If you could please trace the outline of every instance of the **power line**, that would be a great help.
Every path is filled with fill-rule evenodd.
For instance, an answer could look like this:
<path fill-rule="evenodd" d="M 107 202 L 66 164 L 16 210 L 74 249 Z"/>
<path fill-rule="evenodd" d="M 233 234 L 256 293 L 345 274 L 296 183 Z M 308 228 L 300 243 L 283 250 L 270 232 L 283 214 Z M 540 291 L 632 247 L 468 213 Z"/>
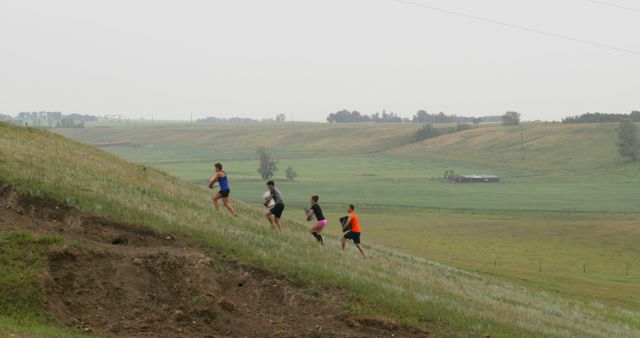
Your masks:
<path fill-rule="evenodd" d="M 615 4 L 610 3 L 596 0 L 584 0 L 586 1 L 610 7 L 621 9 L 633 12 L 640 13 L 640 10 L 628 7 L 622 6 Z"/>
<path fill-rule="evenodd" d="M 391 0 L 398 2 L 415 6 L 429 9 L 452 15 L 489 23 L 514 29 L 538 34 L 575 42 L 602 48 L 614 50 L 621 52 L 637 55 L 640 55 L 640 51 L 617 47 L 603 44 L 554 33 L 535 29 L 494 20 L 450 10 L 421 3 L 409 0 Z"/>

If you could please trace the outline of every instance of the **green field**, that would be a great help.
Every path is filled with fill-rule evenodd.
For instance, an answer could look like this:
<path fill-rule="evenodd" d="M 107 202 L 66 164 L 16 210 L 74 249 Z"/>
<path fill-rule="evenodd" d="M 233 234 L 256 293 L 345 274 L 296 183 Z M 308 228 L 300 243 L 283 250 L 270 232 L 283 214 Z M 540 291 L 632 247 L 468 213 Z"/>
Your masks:
<path fill-rule="evenodd" d="M 640 198 L 636 192 L 640 187 L 640 173 L 637 165 L 626 164 L 616 153 L 614 125 L 582 126 L 548 124 L 528 125 L 524 127 L 524 152 L 520 140 L 520 129 L 487 126 L 418 143 L 412 143 L 412 135 L 417 127 L 411 124 L 389 125 L 350 125 L 298 124 L 296 128 L 274 124 L 266 125 L 224 126 L 219 125 L 186 127 L 73 129 L 60 131 L 65 135 L 90 144 L 121 140 L 131 141 L 136 147 L 113 147 L 105 149 L 125 158 L 156 167 L 191 181 L 204 181 L 211 175 L 213 162 L 222 161 L 233 180 L 234 196 L 246 201 L 257 202 L 263 190 L 257 173 L 256 148 L 262 145 L 272 150 L 281 170 L 276 174 L 276 178 L 283 178 L 285 168 L 292 165 L 300 175 L 295 183 L 282 183 L 290 202 L 306 201 L 309 194 L 316 192 L 323 195 L 328 202 L 342 204 L 351 202 L 388 208 L 409 207 L 444 209 L 515 210 L 617 212 L 637 212 Z M 460 174 L 495 174 L 504 178 L 500 185 L 451 185 L 440 179 L 448 168 Z"/>

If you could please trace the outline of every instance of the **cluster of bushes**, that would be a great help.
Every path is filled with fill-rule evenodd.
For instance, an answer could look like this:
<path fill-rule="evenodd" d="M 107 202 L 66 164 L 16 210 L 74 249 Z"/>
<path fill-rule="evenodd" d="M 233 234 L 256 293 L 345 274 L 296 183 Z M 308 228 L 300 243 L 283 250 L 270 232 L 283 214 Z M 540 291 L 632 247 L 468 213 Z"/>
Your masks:
<path fill-rule="evenodd" d="M 426 124 L 419 129 L 415 134 L 415 142 L 420 141 L 448 134 L 462 131 L 467 130 L 473 128 L 470 124 L 458 123 L 455 127 L 439 128 L 434 128 L 433 124 Z"/>
<path fill-rule="evenodd" d="M 620 122 L 626 120 L 630 120 L 634 122 L 640 122 L 640 111 L 634 111 L 629 114 L 620 114 L 598 113 L 586 113 L 581 115 L 575 116 L 570 116 L 562 119 L 562 123 L 597 123 L 616 122 Z"/>

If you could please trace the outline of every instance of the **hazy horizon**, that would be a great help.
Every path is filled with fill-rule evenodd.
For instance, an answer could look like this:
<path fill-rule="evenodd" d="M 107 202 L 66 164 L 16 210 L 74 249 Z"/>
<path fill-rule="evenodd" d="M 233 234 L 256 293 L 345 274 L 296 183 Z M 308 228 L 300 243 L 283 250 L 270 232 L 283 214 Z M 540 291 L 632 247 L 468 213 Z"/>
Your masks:
<path fill-rule="evenodd" d="M 309 1 L 194 1 L 178 2 L 148 0 L 99 2 L 69 1 L 6 1 L 0 4 L 0 35 L 2 39 L 0 95 L 0 114 L 14 115 L 24 111 L 57 111 L 95 115 L 120 114 L 130 117 L 163 120 L 190 120 L 208 116 L 270 118 L 281 112 L 298 121 L 324 121 L 328 114 L 344 109 L 370 114 L 385 110 L 407 118 L 419 110 L 468 116 L 497 115 L 511 109 L 520 112 L 525 120 L 558 120 L 566 116 L 589 112 L 626 113 L 640 109 L 640 56 L 477 21 L 392 0 Z M 415 0 L 420 3 L 511 24 L 629 50 L 640 52 L 639 13 L 585 0 L 528 2 Z M 607 0 L 613 6 L 640 7 L 632 0 Z"/>

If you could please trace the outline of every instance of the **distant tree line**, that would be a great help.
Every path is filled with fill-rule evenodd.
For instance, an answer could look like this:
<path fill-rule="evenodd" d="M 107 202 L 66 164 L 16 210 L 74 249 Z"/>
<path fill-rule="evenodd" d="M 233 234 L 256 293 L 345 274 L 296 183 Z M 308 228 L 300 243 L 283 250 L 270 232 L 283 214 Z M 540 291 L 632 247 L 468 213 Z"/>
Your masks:
<path fill-rule="evenodd" d="M 587 113 L 576 116 L 570 116 L 562 119 L 562 123 L 599 123 L 616 122 L 620 122 L 625 120 L 629 120 L 633 122 L 640 122 L 640 111 L 634 111 L 629 114 L 621 114 L 599 113 Z"/>
<path fill-rule="evenodd" d="M 215 123 L 219 124 L 226 123 L 234 123 L 234 124 L 238 123 L 243 124 L 256 123 L 260 123 L 260 120 L 248 118 L 234 117 L 228 118 L 224 118 L 212 116 L 210 116 L 205 118 L 199 119 L 196 120 L 197 123 Z"/>
<path fill-rule="evenodd" d="M 83 128 L 86 126 L 85 125 L 84 121 L 77 122 L 72 119 L 64 118 L 60 121 L 56 122 L 55 127 L 56 128 Z"/>
<path fill-rule="evenodd" d="M 327 121 L 331 123 L 362 123 L 366 122 L 375 123 L 427 123 L 431 124 L 438 123 L 461 123 L 465 124 L 470 123 L 477 124 L 481 122 L 501 122 L 501 116 L 468 117 L 455 115 L 448 115 L 444 113 L 432 114 L 424 110 L 420 110 L 410 118 L 403 118 L 392 112 L 388 113 L 386 111 L 369 115 L 360 113 L 356 110 L 352 111 L 346 110 L 342 110 L 328 115 Z"/>
<path fill-rule="evenodd" d="M 382 114 L 378 113 L 370 115 L 362 114 L 356 110 L 352 111 L 342 110 L 331 114 L 327 117 L 327 121 L 333 123 L 364 122 L 387 123 L 394 123 L 403 122 L 403 119 L 394 113 L 393 112 L 389 113 L 383 112 Z"/>
<path fill-rule="evenodd" d="M 226 118 L 211 116 L 196 120 L 197 123 L 215 123 L 222 124 L 224 123 L 237 124 L 266 123 L 281 122 L 286 122 L 286 115 L 282 113 L 275 115 L 275 118 L 261 119 L 256 119 L 237 117 Z"/>
<path fill-rule="evenodd" d="M 84 127 L 84 122 L 97 121 L 98 117 L 93 115 L 71 114 L 65 115 L 60 112 L 50 112 L 43 111 L 39 112 L 20 112 L 14 117 L 9 117 L 8 120 L 21 125 L 27 125 L 33 127 L 46 127 L 51 128 L 55 127 L 60 128 L 68 128 L 72 127 L 75 128 Z"/>
<path fill-rule="evenodd" d="M 459 116 L 454 114 L 448 115 L 442 112 L 435 114 L 431 114 L 424 110 L 420 110 L 412 117 L 411 122 L 418 123 L 461 123 L 466 124 L 470 123 L 477 124 L 482 122 L 486 122 L 493 123 L 501 122 L 501 116 L 498 115 L 490 116 L 473 117 Z"/>

